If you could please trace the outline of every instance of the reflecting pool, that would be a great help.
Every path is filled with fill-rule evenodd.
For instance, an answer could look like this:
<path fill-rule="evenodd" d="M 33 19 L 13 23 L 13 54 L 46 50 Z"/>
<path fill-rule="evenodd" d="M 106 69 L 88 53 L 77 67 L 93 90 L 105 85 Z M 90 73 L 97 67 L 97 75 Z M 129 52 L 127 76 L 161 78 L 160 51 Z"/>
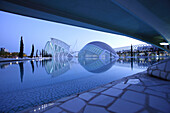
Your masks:
<path fill-rule="evenodd" d="M 140 58 L 142 59 L 107 59 L 105 60 L 92 58 L 86 59 L 75 59 L 70 60 L 63 60 L 61 61 L 52 59 L 50 60 L 44 60 L 20 61 L 8 62 L 0 63 L 0 112 L 6 112 L 19 111 L 24 109 L 30 107 L 45 103 L 67 96 L 74 94 L 94 88 L 108 83 L 112 81 L 117 80 L 130 75 L 146 70 L 148 66 L 162 59 Z"/>

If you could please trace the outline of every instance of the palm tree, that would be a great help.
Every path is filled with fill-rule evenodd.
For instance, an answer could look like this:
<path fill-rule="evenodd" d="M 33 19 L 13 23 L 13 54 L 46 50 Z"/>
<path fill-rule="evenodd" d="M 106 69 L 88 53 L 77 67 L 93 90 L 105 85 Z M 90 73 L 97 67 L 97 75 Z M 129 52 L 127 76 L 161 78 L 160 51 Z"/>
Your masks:
<path fill-rule="evenodd" d="M 33 58 L 34 52 L 34 44 L 32 44 L 32 49 L 30 57 Z"/>
<path fill-rule="evenodd" d="M 23 54 L 24 46 L 23 41 L 23 37 L 21 35 L 20 47 L 19 57 L 22 58 L 23 58 Z"/>

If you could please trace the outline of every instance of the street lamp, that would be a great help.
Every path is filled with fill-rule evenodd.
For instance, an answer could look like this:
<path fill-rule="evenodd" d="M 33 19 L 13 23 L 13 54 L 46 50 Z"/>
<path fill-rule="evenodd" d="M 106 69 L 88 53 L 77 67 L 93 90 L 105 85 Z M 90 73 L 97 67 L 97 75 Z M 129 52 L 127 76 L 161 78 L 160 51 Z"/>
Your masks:
<path fill-rule="evenodd" d="M 169 43 L 165 42 L 161 42 L 160 45 L 169 45 Z"/>

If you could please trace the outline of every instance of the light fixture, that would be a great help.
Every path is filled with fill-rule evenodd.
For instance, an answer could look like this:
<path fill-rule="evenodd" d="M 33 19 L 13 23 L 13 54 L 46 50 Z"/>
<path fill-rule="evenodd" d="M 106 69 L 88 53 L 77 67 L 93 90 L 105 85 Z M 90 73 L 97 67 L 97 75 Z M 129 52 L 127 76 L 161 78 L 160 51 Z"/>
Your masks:
<path fill-rule="evenodd" d="M 165 42 L 161 42 L 160 45 L 169 45 L 169 43 Z"/>

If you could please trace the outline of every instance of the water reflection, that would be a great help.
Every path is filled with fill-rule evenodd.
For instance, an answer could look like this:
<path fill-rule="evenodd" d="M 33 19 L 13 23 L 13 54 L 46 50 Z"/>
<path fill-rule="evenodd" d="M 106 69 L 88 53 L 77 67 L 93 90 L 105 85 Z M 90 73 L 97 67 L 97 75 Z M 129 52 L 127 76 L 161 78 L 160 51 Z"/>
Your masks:
<path fill-rule="evenodd" d="M 52 59 L 45 62 L 45 68 L 46 72 L 54 77 L 57 76 L 61 75 L 65 73 L 70 69 L 70 65 L 69 60 L 64 59 L 66 60 L 60 60 Z M 43 61 L 42 64 L 44 64 Z"/>
<path fill-rule="evenodd" d="M 116 59 L 106 59 L 92 58 L 80 59 L 79 57 L 78 61 L 81 65 L 82 66 L 86 68 L 84 69 L 91 70 L 90 68 L 95 68 L 91 65 L 95 65 L 95 63 L 99 63 L 101 65 L 96 65 L 100 67 L 101 66 L 111 65 L 112 63 L 112 66 L 115 62 L 121 64 L 131 64 L 131 68 L 133 69 L 135 63 L 136 64 L 139 66 L 147 67 L 155 63 L 160 61 L 161 60 L 167 59 L 169 57 L 154 58 L 156 57 L 149 58 L 151 57 L 146 57 L 148 58 L 124 58 L 124 59 L 122 58 L 114 60 Z M 71 67 L 69 66 L 70 62 L 73 63 L 76 61 L 72 60 L 70 61 L 69 59 L 61 60 L 52 59 L 48 60 L 36 60 L 35 64 L 38 69 L 39 66 L 47 68 L 46 69 L 48 74 L 52 73 L 48 70 L 52 70 L 55 71 L 55 69 L 57 70 L 61 68 L 62 67 L 66 67 L 64 66 Z M 21 63 L 20 61 L 19 63 L 15 61 L 13 62 L 4 62 L 0 63 L 0 67 L 1 69 L 5 69 L 6 68 L 10 66 L 8 65 L 12 65 Z M 30 62 L 32 69 L 33 74 L 35 69 L 34 63 L 33 59 L 31 62 L 30 60 Z M 93 67 L 90 67 L 91 66 Z M 93 70 L 95 69 L 92 69 Z"/>
<path fill-rule="evenodd" d="M 38 69 L 38 60 L 36 60 L 36 66 Z"/>
<path fill-rule="evenodd" d="M 0 86 L 1 84 L 0 91 L 0 111 L 4 110 L 4 111 L 9 110 L 22 108 L 23 106 L 27 106 L 23 108 L 39 105 L 37 104 L 43 104 L 64 97 L 85 91 L 95 88 L 108 83 L 139 72 L 144 71 L 150 65 L 160 60 L 156 58 L 150 59 L 152 58 L 128 59 L 120 59 L 116 60 L 112 59 L 94 59 L 90 58 L 88 59 L 72 59 L 71 61 L 67 60 L 57 60 L 53 59 L 49 60 L 43 60 L 37 61 L 38 59 L 34 61 L 18 61 L 18 65 L 16 61 L 10 62 L 6 62 L 0 63 L 0 67 L 4 67 L 0 71 Z M 2 106 L 6 106 L 5 110 Z M 12 82 L 9 80 L 11 78 Z"/>
<path fill-rule="evenodd" d="M 131 68 L 133 71 L 134 65 L 140 67 L 138 68 L 142 67 L 140 68 L 146 68 L 151 65 L 155 63 L 168 58 L 169 57 L 154 58 L 156 57 L 145 57 L 147 58 L 143 57 L 145 58 L 123 58 L 125 59 L 121 58 L 116 61 L 116 63 L 121 64 L 131 64 Z"/>
<path fill-rule="evenodd" d="M 146 58 L 137 58 L 139 59 L 134 58 L 130 58 L 122 59 L 123 58 L 117 59 L 108 59 L 90 58 L 78 58 L 78 61 L 83 68 L 89 72 L 96 73 L 101 73 L 105 72 L 111 68 L 116 62 L 116 66 L 117 65 L 125 67 L 131 67 L 131 71 L 132 70 L 135 68 L 146 68 L 151 65 L 161 60 L 163 60 L 167 58 L 168 57 L 157 58 L 153 57 L 153 58 L 148 57 Z M 36 62 L 32 61 L 34 60 L 30 61 L 30 62 L 32 70 L 33 75 L 35 70 L 34 62 L 35 64 L 37 69 L 40 67 L 45 68 L 45 71 L 49 74 L 53 76 L 51 77 L 55 77 L 61 75 L 65 73 L 69 70 L 70 70 L 70 64 L 76 64 L 73 58 L 71 61 L 67 59 L 62 60 L 50 59 L 48 60 L 36 60 Z M 8 65 L 12 65 L 16 64 L 19 65 L 20 72 L 20 76 L 21 82 L 23 82 L 24 72 L 24 64 L 23 62 L 19 62 L 13 61 L 15 62 L 6 62 L 0 63 L 0 67 L 1 69 L 5 69 L 6 68 L 10 66 Z"/>
<path fill-rule="evenodd" d="M 8 67 L 10 63 L 6 63 L 8 64 L 2 64 L 0 65 L 1 69 L 4 69 Z"/>
<path fill-rule="evenodd" d="M 133 70 L 133 58 L 131 58 L 131 70 Z"/>
<path fill-rule="evenodd" d="M 104 72 L 108 70 L 113 66 L 116 61 L 116 59 L 106 59 L 92 58 L 79 58 L 78 60 L 82 67 L 83 67 L 88 71 L 94 73 L 100 73 Z"/>
<path fill-rule="evenodd" d="M 23 82 L 24 70 L 23 62 L 20 62 L 19 64 L 20 72 L 21 84 Z"/>
<path fill-rule="evenodd" d="M 33 61 L 29 62 L 31 63 L 32 71 L 33 74 L 34 72 L 34 65 Z"/>

